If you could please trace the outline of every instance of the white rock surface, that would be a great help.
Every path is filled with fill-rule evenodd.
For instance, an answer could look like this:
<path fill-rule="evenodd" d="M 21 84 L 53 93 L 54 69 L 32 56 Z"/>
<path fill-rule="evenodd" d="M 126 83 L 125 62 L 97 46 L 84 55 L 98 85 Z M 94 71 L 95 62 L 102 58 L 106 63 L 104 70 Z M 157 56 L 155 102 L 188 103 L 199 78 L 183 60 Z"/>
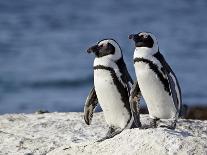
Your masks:
<path fill-rule="evenodd" d="M 0 116 L 0 155 L 44 155 L 46 154 L 51 155 L 96 154 L 96 155 L 103 154 L 133 154 L 141 154 L 145 155 L 148 154 L 152 155 L 176 154 L 190 154 L 207 155 L 207 121 L 191 120 L 179 120 L 177 128 L 175 131 L 164 128 L 150 129 L 128 129 L 113 138 L 98 143 L 97 140 L 103 137 L 107 131 L 107 126 L 104 120 L 102 113 L 95 113 L 93 118 L 92 125 L 86 126 L 83 120 L 83 113 L 48 113 L 44 114 L 8 114 Z M 148 121 L 146 114 L 141 117 L 143 124 Z"/>

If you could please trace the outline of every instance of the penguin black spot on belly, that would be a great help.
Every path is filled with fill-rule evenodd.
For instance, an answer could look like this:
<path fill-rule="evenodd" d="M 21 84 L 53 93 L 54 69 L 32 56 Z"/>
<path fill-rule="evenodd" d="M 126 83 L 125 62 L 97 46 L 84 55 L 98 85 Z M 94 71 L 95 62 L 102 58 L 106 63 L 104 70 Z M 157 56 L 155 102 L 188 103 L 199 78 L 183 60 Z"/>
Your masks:
<path fill-rule="evenodd" d="M 128 93 L 127 88 L 125 88 L 119 80 L 113 68 L 104 66 L 102 65 L 96 65 L 98 66 L 94 66 L 94 70 L 96 70 L 100 69 L 109 71 L 113 80 L 114 84 L 119 92 L 121 97 L 122 102 L 123 100 L 124 106 L 127 110 L 129 113 L 129 114 L 131 118 L 131 113 L 129 101 L 129 97 Z M 130 120 L 128 120 L 127 124 L 128 124 Z"/>
<path fill-rule="evenodd" d="M 158 77 L 162 84 L 163 84 L 164 88 L 169 94 L 170 95 L 171 95 L 170 88 L 169 84 L 167 79 L 163 77 L 163 74 L 159 71 L 158 66 L 151 61 L 147 59 L 141 58 L 135 58 L 134 61 L 134 63 L 139 62 L 143 62 L 149 65 L 150 69 L 152 69 Z"/>

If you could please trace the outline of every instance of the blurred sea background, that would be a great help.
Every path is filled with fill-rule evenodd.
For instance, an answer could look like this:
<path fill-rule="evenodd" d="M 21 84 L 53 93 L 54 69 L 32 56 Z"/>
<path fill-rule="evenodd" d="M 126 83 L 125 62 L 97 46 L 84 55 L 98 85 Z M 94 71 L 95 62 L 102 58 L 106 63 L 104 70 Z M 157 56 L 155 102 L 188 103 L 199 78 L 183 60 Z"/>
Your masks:
<path fill-rule="evenodd" d="M 203 0 L 196 1 L 190 0 L 182 0 L 167 1 L 161 0 L 153 1 L 129 0 L 131 1 L 119 0 L 120 1 L 110 0 L 99 1 L 93 0 L 84 1 L 78 0 L 0 0 L 0 114 L 9 113 L 18 113 L 22 112 L 29 113 L 41 109 L 52 111 L 66 112 L 71 111 L 83 111 L 83 105 L 88 94 L 93 85 L 93 72 L 92 68 L 94 56 L 87 54 L 86 49 L 101 39 L 106 38 L 114 38 L 121 46 L 128 69 L 134 79 L 135 77 L 132 58 L 134 49 L 132 42 L 128 40 L 128 34 L 143 31 L 149 31 L 155 34 L 159 42 L 159 46 L 161 51 L 175 72 L 181 85 L 184 103 L 190 105 L 207 105 L 207 16 L 207 1 Z"/>

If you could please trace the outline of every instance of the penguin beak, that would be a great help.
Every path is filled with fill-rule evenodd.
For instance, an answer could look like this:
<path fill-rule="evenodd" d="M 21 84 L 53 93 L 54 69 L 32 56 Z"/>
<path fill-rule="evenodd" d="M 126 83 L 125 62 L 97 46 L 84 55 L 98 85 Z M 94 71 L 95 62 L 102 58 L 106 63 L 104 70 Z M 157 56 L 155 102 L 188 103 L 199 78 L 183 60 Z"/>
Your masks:
<path fill-rule="evenodd" d="M 99 50 L 98 45 L 95 45 L 87 49 L 87 52 L 90 53 L 97 53 Z"/>

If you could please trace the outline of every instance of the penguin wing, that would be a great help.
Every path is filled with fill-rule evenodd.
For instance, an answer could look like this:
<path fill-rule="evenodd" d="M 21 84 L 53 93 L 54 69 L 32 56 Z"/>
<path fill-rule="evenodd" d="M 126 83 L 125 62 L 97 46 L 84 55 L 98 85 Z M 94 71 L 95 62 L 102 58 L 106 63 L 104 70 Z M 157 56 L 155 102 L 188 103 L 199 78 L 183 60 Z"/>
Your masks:
<path fill-rule="evenodd" d="M 157 52 L 154 56 L 157 58 L 163 67 L 161 69 L 164 73 L 166 76 L 168 80 L 169 86 L 171 93 L 171 95 L 173 99 L 174 104 L 177 110 L 180 111 L 182 102 L 181 95 L 181 90 L 177 79 L 175 75 L 175 74 L 171 68 L 165 60 L 163 56 L 160 52 Z"/>
<path fill-rule="evenodd" d="M 179 110 L 179 106 L 178 95 L 176 91 L 176 90 L 175 86 L 176 88 L 175 83 L 173 80 L 172 74 L 166 73 L 168 80 L 171 92 L 171 95 L 172 97 L 176 108 Z"/>
<path fill-rule="evenodd" d="M 84 119 L 86 124 L 89 125 L 90 125 L 93 115 L 93 111 L 94 112 L 96 107 L 98 103 L 97 94 L 96 96 L 95 88 L 93 87 L 90 92 L 86 100 L 84 108 Z"/>
<path fill-rule="evenodd" d="M 133 84 L 133 81 L 128 71 L 125 63 L 122 57 L 121 59 L 119 59 L 116 63 L 121 73 L 122 74 L 121 79 L 126 85 L 128 90 L 129 95 L 130 95 L 130 91 Z"/>
<path fill-rule="evenodd" d="M 129 100 L 131 109 L 133 114 L 134 120 L 137 127 L 141 127 L 140 116 L 140 101 L 142 94 L 141 96 L 141 92 L 137 81 L 135 81 L 130 92 L 130 96 Z"/>

